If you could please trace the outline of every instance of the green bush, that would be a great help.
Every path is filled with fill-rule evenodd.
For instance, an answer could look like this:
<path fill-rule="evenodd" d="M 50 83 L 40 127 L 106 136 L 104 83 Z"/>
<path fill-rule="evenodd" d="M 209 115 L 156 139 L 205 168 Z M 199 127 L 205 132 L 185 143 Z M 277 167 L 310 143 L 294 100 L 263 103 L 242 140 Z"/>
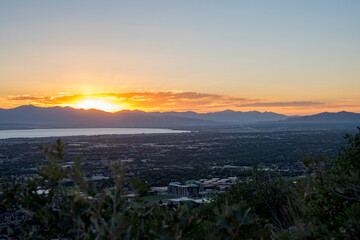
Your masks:
<path fill-rule="evenodd" d="M 209 204 L 202 207 L 200 213 L 204 217 L 210 219 L 214 219 L 215 216 L 212 209 L 226 203 L 231 204 L 229 205 L 242 203 L 241 204 L 246 205 L 250 208 L 260 217 L 260 221 L 264 224 L 267 224 L 278 231 L 285 230 L 301 221 L 302 217 L 302 204 L 296 193 L 295 189 L 290 182 L 286 181 L 279 176 L 272 178 L 262 174 L 254 173 L 251 179 L 244 179 L 239 183 L 229 189 L 224 193 L 217 196 L 215 200 Z"/>
<path fill-rule="evenodd" d="M 237 237 L 250 239 L 257 238 L 263 235 L 258 222 L 258 217 L 247 208 L 226 205 L 216 211 L 216 221 L 211 222 L 201 218 L 196 214 L 192 205 L 186 205 L 180 206 L 173 210 L 159 206 L 144 207 L 141 198 L 130 199 L 126 198 L 131 184 L 133 192 L 144 193 L 144 187 L 135 183 L 130 184 L 125 178 L 124 170 L 119 162 L 110 166 L 114 183 L 114 187 L 102 190 L 99 194 L 95 192 L 84 179 L 84 174 L 79 170 L 80 162 L 76 163 L 73 167 L 64 169 L 60 166 L 63 159 L 63 145 L 59 140 L 54 146 L 41 148 L 48 158 L 47 165 L 40 169 L 38 178 L 28 180 L 24 182 L 18 180 L 6 181 L 1 185 L 0 208 L 3 215 L 15 213 L 24 217 L 17 221 L 5 221 L 0 226 L 0 232 L 3 237 L 17 239 L 145 239 L 233 239 Z M 67 187 L 62 184 L 63 179 L 71 179 L 74 183 L 74 187 Z"/>
<path fill-rule="evenodd" d="M 303 184 L 303 195 L 306 206 L 306 216 L 309 223 L 308 230 L 302 232 L 303 236 L 310 238 L 324 238 L 327 236 L 332 236 L 339 239 L 359 239 L 360 233 L 360 138 L 360 128 L 358 128 L 359 132 L 354 136 L 348 135 L 344 136 L 348 141 L 348 147 L 341 149 L 337 158 L 333 160 L 329 160 L 323 157 L 314 158 L 308 157 L 304 159 L 304 163 L 309 172 L 309 176 Z"/>
<path fill-rule="evenodd" d="M 109 166 L 112 173 L 113 187 L 97 191 L 95 187 L 84 179 L 84 174 L 80 169 L 80 161 L 70 168 L 60 167 L 63 160 L 63 144 L 59 140 L 54 146 L 41 148 L 48 158 L 47 165 L 40 169 L 38 178 L 24 180 L 18 179 L 4 180 L 0 186 L 0 238 L 17 239 L 271 239 L 360 239 L 360 127 L 359 132 L 354 136 L 347 135 L 348 147 L 341 149 L 337 158 L 329 160 L 321 156 L 304 158 L 304 164 L 308 170 L 308 176 L 294 185 L 279 176 L 272 177 L 254 172 L 252 179 L 244 179 L 209 203 L 199 207 L 187 204 L 172 208 L 156 206 L 145 207 L 141 197 L 130 199 L 126 197 L 130 191 L 141 196 L 146 195 L 146 186 L 126 179 L 123 168 L 119 162 Z M 65 179 L 71 179 L 74 185 L 70 187 L 63 184 Z"/>

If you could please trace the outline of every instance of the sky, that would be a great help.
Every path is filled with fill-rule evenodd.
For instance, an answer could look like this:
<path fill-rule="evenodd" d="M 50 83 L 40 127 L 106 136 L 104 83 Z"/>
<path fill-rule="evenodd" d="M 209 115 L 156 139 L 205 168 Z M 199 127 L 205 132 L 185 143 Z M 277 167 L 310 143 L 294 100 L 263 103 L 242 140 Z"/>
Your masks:
<path fill-rule="evenodd" d="M 150 0 L 137 1 L 101 0 L 51 1 L 5 0 L 0 2 L 0 108 L 9 108 L 29 104 L 46 107 L 55 105 L 88 108 L 93 107 L 112 112 L 124 109 L 138 109 L 146 111 L 187 111 L 208 112 L 229 109 L 241 111 L 271 111 L 292 115 L 307 115 L 326 111 L 330 112 L 347 111 L 360 112 L 360 1 L 343 0 L 263 1 L 252 0 L 242 1 L 191 0 L 171 1 Z"/>

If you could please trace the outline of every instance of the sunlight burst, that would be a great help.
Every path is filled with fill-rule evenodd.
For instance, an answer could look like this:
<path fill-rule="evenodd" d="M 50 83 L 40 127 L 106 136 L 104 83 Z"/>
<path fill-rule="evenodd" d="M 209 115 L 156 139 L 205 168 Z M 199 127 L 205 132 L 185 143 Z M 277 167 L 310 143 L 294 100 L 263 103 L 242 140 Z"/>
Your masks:
<path fill-rule="evenodd" d="M 81 102 L 80 102 L 74 106 L 75 108 L 88 110 L 89 109 L 95 109 L 104 111 L 109 112 L 113 112 L 120 111 L 127 108 L 123 105 L 110 103 L 102 100 L 96 100 L 88 99 Z"/>

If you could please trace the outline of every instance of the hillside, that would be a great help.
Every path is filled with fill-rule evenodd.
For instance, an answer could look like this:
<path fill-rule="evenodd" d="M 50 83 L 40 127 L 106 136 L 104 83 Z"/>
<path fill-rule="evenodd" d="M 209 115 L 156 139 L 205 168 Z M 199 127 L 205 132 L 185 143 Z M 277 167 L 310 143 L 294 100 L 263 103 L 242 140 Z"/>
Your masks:
<path fill-rule="evenodd" d="M 157 112 L 145 112 L 137 110 L 132 111 L 126 110 L 114 113 L 109 113 L 94 109 L 86 110 L 67 107 L 55 107 L 43 108 L 30 105 L 26 105 L 11 109 L 0 109 L 0 129 L 17 129 L 40 128 L 85 127 L 159 127 L 163 128 L 204 126 L 233 125 L 239 125 L 249 123 L 254 123 L 258 121 L 274 121 L 286 118 L 288 116 L 267 112 L 263 113 L 257 112 L 237 112 L 228 110 L 221 112 L 199 114 L 194 112 L 167 112 L 163 113 Z"/>
<path fill-rule="evenodd" d="M 12 109 L 0 109 L 0 129 L 17 129 L 40 128 L 86 127 L 164 127 L 168 128 L 186 126 L 198 126 L 219 125 L 220 123 L 205 120 L 155 114 L 138 111 L 123 111 L 116 113 L 109 113 L 93 109 L 87 110 L 79 109 L 75 109 L 68 107 L 58 107 L 42 108 L 29 105 L 30 106 L 23 106 Z"/>
<path fill-rule="evenodd" d="M 308 116 L 298 117 L 289 118 L 279 122 L 290 123 L 346 123 L 359 122 L 360 124 L 360 115 L 359 113 L 355 113 L 343 111 L 340 112 L 334 113 L 332 113 L 326 112 Z"/>

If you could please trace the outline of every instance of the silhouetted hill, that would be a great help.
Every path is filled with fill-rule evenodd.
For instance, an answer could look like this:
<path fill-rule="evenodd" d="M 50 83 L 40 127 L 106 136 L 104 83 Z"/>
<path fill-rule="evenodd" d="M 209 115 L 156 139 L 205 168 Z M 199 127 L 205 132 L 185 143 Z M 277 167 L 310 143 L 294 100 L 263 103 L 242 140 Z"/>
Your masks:
<path fill-rule="evenodd" d="M 70 127 L 167 127 L 165 128 L 188 126 L 202 126 L 219 125 L 220 123 L 205 120 L 171 116 L 155 113 L 148 113 L 140 111 L 123 111 L 115 113 L 109 113 L 93 109 L 87 110 L 79 109 L 75 109 L 68 107 L 54 107 L 44 108 L 28 105 L 10 109 L 0 109 L 0 129 L 13 129 L 36 128 L 47 128 Z"/>
<path fill-rule="evenodd" d="M 70 127 L 167 127 L 165 128 L 178 127 L 211 126 L 226 125 L 231 124 L 236 125 L 250 123 L 254 123 L 260 121 L 274 121 L 287 118 L 287 116 L 279 114 L 267 112 L 263 113 L 257 112 L 237 112 L 229 110 L 218 112 L 201 114 L 194 112 L 167 112 L 163 113 L 157 112 L 145 112 L 137 110 L 125 110 L 115 113 L 110 113 L 92 109 L 88 110 L 80 109 L 76 109 L 69 107 L 55 107 L 43 108 L 29 105 L 8 109 L 0 109 L 0 129 L 47 128 Z"/>
<path fill-rule="evenodd" d="M 244 124 L 253 123 L 261 121 L 276 121 L 286 119 L 288 118 L 288 116 L 271 112 L 266 112 L 262 113 L 257 111 L 242 112 L 240 111 L 226 110 L 224 111 L 208 113 L 203 113 L 201 114 L 193 112 L 168 112 L 164 114 L 176 116 L 181 116 L 194 118 L 231 124 L 237 125 L 238 124 Z"/>
<path fill-rule="evenodd" d="M 343 111 L 342 112 L 332 113 L 326 112 L 308 116 L 299 117 L 295 117 L 289 118 L 279 122 L 290 123 L 349 123 L 353 122 L 356 123 L 356 122 L 360 123 L 360 115 L 359 113 L 355 113 Z"/>
<path fill-rule="evenodd" d="M 206 113 L 186 112 L 145 112 L 137 110 L 125 110 L 115 113 L 110 113 L 93 109 L 87 110 L 68 107 L 55 107 L 43 108 L 30 105 L 26 105 L 11 109 L 0 109 L 0 129 L 16 129 L 39 128 L 58 128 L 81 127 L 145 127 L 166 128 L 189 127 L 201 127 L 227 125 L 237 125 L 261 123 L 269 126 L 274 125 L 279 126 L 283 125 L 304 124 L 327 124 L 360 123 L 360 114 L 348 112 L 328 113 L 327 112 L 309 116 L 299 117 L 289 117 L 285 115 L 269 112 L 260 113 L 256 111 L 244 112 L 228 110 L 219 112 Z"/>
<path fill-rule="evenodd" d="M 344 112 L 332 113 L 325 112 L 313 115 L 298 117 L 289 117 L 288 119 L 277 121 L 260 122 L 253 124 L 248 125 L 248 127 L 255 128 L 258 130 L 271 131 L 277 130 L 286 131 L 292 130 L 301 131 L 324 130 L 339 130 L 348 132 L 353 130 L 360 126 L 360 113 Z"/>

